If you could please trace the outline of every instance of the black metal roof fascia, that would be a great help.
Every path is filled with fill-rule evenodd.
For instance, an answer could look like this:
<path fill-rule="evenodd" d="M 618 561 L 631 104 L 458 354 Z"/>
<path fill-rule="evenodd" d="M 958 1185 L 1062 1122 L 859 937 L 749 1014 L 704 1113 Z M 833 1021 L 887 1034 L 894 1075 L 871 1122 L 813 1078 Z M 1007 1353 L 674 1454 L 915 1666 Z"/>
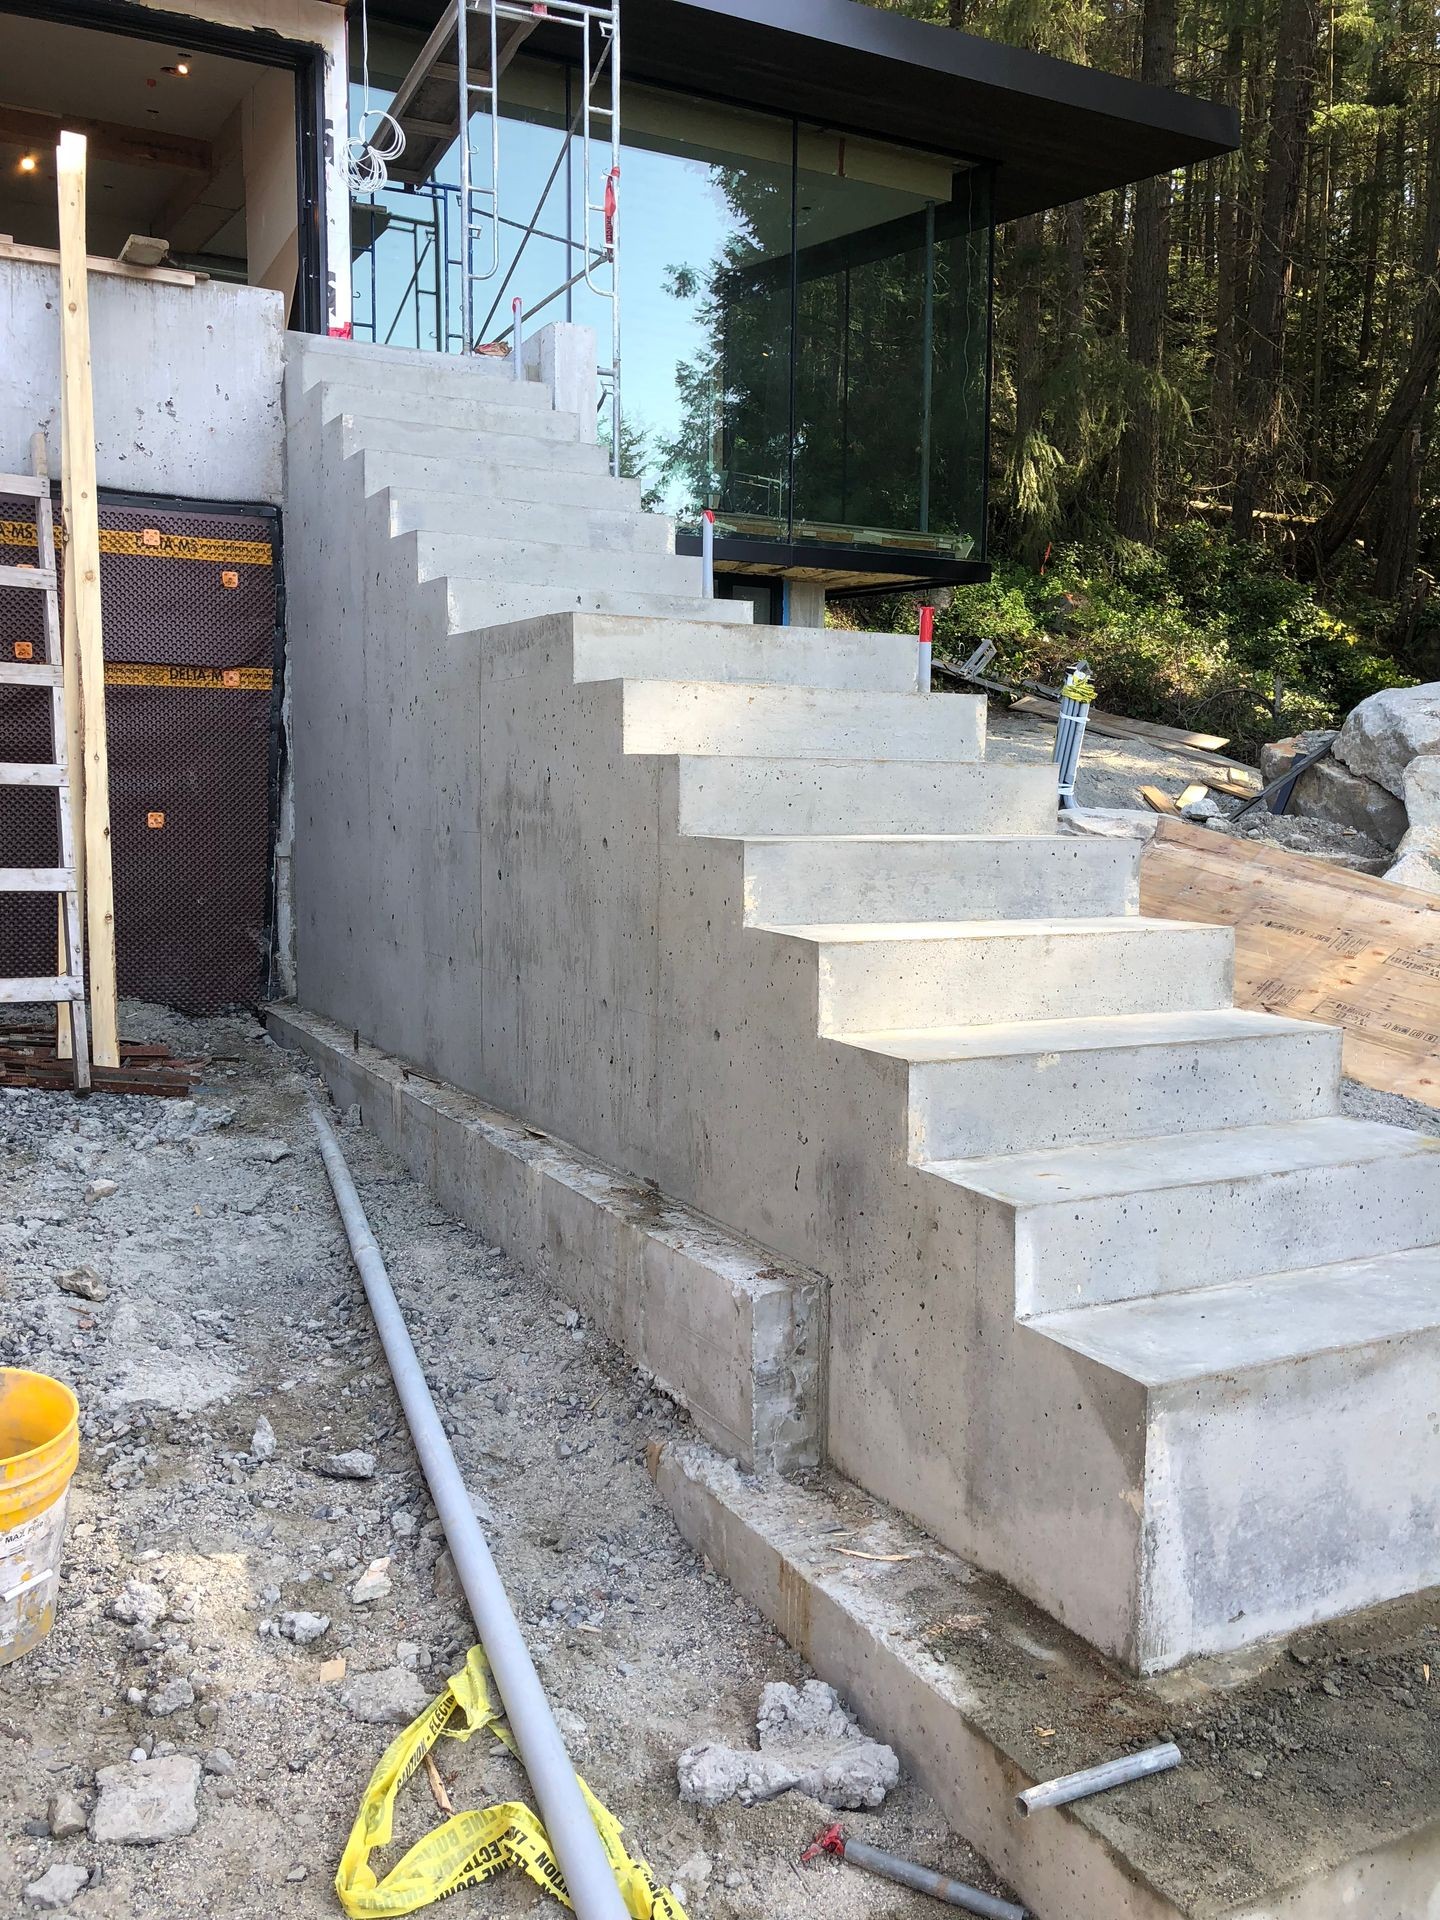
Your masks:
<path fill-rule="evenodd" d="M 1226 106 L 847 0 L 620 0 L 622 65 L 628 77 L 927 149 L 996 162 L 995 215 L 1000 222 L 1078 199 L 1233 150 L 1239 143 L 1238 114 Z M 440 13 L 440 0 L 374 0 L 374 14 L 429 29 Z M 576 34 L 553 24 L 539 27 L 528 44 L 532 50 L 574 57 Z"/>
<path fill-rule="evenodd" d="M 621 0 L 622 65 L 632 79 L 647 79 L 890 139 L 997 162 L 996 218 L 1004 221 L 1235 149 L 1239 140 L 1238 115 L 1222 105 L 847 0 Z"/>

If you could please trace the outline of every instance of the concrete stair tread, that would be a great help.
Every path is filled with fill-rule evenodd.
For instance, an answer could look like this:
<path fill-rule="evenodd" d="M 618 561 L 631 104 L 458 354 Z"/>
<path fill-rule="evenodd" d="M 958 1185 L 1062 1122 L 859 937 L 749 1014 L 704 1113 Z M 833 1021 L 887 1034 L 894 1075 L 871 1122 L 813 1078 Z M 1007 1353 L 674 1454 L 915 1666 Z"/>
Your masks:
<path fill-rule="evenodd" d="M 1265 1179 L 1304 1169 L 1350 1169 L 1370 1161 L 1432 1158 L 1440 1168 L 1440 1139 L 1377 1123 L 1333 1115 L 1291 1122 L 1108 1142 L 977 1159 L 927 1163 L 930 1170 L 977 1192 L 1021 1208 L 1070 1204 L 1215 1183 Z"/>
<path fill-rule="evenodd" d="M 1440 1247 L 1432 1246 L 1254 1278 L 1229 1284 L 1044 1314 L 1027 1321 L 1033 1329 L 1147 1387 L 1156 1388 L 1253 1370 L 1440 1329 Z"/>
<path fill-rule="evenodd" d="M 848 1043 L 874 1053 L 918 1063 L 958 1062 L 1024 1053 L 1076 1052 L 1145 1046 L 1159 1047 L 1237 1038 L 1262 1039 L 1284 1033 L 1316 1032 L 1318 1024 L 1237 1007 L 1112 1016 L 974 1024 L 907 1030 L 879 1030 L 847 1034 Z"/>
<path fill-rule="evenodd" d="M 958 939 L 970 941 L 1008 940 L 1016 938 L 1091 937 L 1158 929 L 1168 933 L 1178 926 L 1195 927 L 1202 923 L 1184 923 L 1133 916 L 1115 916 L 1103 918 L 1052 919 L 1048 918 L 974 921 L 846 922 L 818 923 L 756 923 L 765 931 L 824 945 L 843 945 L 876 942 L 940 941 Z"/>

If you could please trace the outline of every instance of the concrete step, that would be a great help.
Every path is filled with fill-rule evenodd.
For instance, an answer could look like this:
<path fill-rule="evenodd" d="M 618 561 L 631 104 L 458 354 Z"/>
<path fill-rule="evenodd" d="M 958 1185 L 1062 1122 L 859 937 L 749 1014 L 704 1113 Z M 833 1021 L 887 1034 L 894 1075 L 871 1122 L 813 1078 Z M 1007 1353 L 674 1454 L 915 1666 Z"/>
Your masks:
<path fill-rule="evenodd" d="M 680 827 L 682 834 L 749 838 L 823 833 L 900 834 L 931 832 L 974 833 L 1049 833 L 1056 825 L 1056 772 L 1049 766 L 929 761 L 811 760 L 686 756 L 679 763 Z"/>
<path fill-rule="evenodd" d="M 1338 1099 L 1341 1030 L 1224 1006 L 1214 1010 L 957 1026 L 847 1036 L 848 1043 L 909 1064 L 910 1156 L 916 1162 L 1022 1153 L 1102 1140 L 1148 1137 L 1159 1123 L 1174 1134 L 1210 1130 L 1220 1114 L 1234 1127 L 1284 1122 L 1335 1112 Z"/>
<path fill-rule="evenodd" d="M 838 630 L 760 625 L 745 627 L 707 617 L 711 609 L 728 603 L 696 601 L 697 614 L 681 623 L 593 619 L 576 626 L 574 675 L 577 681 L 643 677 L 683 668 L 695 679 L 710 682 L 780 685 L 902 693 L 913 687 L 913 639 L 908 646 L 891 636 Z"/>
<path fill-rule="evenodd" d="M 630 505 L 559 504 L 543 499 L 525 500 L 468 490 L 448 492 L 390 488 L 391 529 L 395 533 L 422 531 L 471 533 L 512 540 L 535 540 L 579 549 L 674 553 L 674 524 L 665 516 L 643 512 Z"/>
<path fill-rule="evenodd" d="M 979 760 L 984 750 L 985 701 L 966 697 L 928 698 L 915 693 L 864 693 L 838 690 L 656 679 L 624 682 L 624 749 L 627 753 L 792 756 L 809 759 L 873 757 L 877 760 Z"/>
<path fill-rule="evenodd" d="M 353 368 L 383 367 L 400 370 L 452 371 L 458 376 L 502 380 L 514 385 L 513 368 L 508 358 L 441 353 L 429 350 L 292 332 L 285 335 L 285 362 L 302 366 L 307 370 L 336 366 Z M 539 380 L 531 379 L 530 383 L 539 386 Z"/>
<path fill-rule="evenodd" d="M 1017 1312 L 1024 1318 L 1092 1304 L 1229 1284 L 1259 1275 L 1394 1252 L 1440 1242 L 1440 1140 L 1375 1123 L 1330 1116 L 1288 1122 L 972 1159 L 926 1162 L 934 1172 L 1014 1210 Z"/>
<path fill-rule="evenodd" d="M 392 389 L 384 383 L 364 384 L 326 379 L 310 390 L 318 394 L 323 420 L 342 416 L 366 423 L 385 421 L 408 423 L 428 431 L 476 436 L 522 437 L 545 443 L 579 443 L 581 426 L 577 416 L 527 404 L 522 392 L 503 386 L 477 394 L 418 393 Z"/>
<path fill-rule="evenodd" d="M 353 456 L 363 462 L 364 488 L 368 495 L 386 488 L 403 489 L 407 496 L 432 495 L 450 499 L 461 507 L 484 500 L 506 505 L 530 502 L 565 508 L 575 507 L 640 513 L 640 481 L 612 477 L 601 460 L 589 458 L 572 470 L 551 464 L 527 465 L 523 440 L 502 456 L 468 442 L 464 455 L 382 449 L 364 443 L 356 425 L 349 434 Z"/>
<path fill-rule="evenodd" d="M 509 540 L 478 534 L 421 531 L 397 536 L 413 545 L 420 579 L 476 580 L 501 584 L 535 582 L 679 595 L 693 592 L 699 606 L 700 566 L 697 559 L 670 554 L 603 550 L 531 540 Z"/>
<path fill-rule="evenodd" d="M 1214 1653 L 1440 1583 L 1440 1425 L 1434 1417 L 1434 1383 L 1440 1368 L 1440 1249 L 1430 1246 L 1183 1292 L 1045 1315 L 1031 1323 L 1035 1331 L 1143 1390 L 1145 1409 L 1145 1559 L 1141 1573 L 1151 1624 L 1137 1651 L 1142 1668 L 1164 1668 L 1191 1647 Z M 1096 1512 L 1116 1497 L 1109 1473 L 1077 1458 L 1049 1496 Z"/>
<path fill-rule="evenodd" d="M 1139 843 L 1058 835 L 1011 837 L 945 835 L 814 837 L 746 842 L 745 893 L 747 923 L 905 921 L 1095 917 L 1137 910 Z"/>
<path fill-rule="evenodd" d="M 660 620 L 687 620 L 700 602 L 682 595 L 644 592 L 622 588 L 585 589 L 524 582 L 507 585 L 479 580 L 451 580 L 445 583 L 449 613 L 448 624 L 451 633 L 474 632 L 547 614 L 579 612 Z M 753 604 L 744 601 L 710 603 L 710 618 L 744 626 L 753 618 Z"/>
<path fill-rule="evenodd" d="M 954 1024 L 957 1012 L 983 1013 L 997 1021 L 1060 1018 L 1082 1005 L 1094 1016 L 1228 1006 L 1232 992 L 1233 936 L 1229 928 L 1133 918 L 1105 919 L 774 925 L 767 930 L 817 947 L 819 971 L 819 1031 L 832 1037 Z"/>
<path fill-rule="evenodd" d="M 351 346 L 346 354 L 306 352 L 286 358 L 296 371 L 304 390 L 323 382 L 409 394 L 422 401 L 439 396 L 460 399 L 477 396 L 503 400 L 506 405 L 546 411 L 553 405 L 549 388 L 535 379 L 514 380 L 511 363 L 486 356 L 463 356 Z"/>
<path fill-rule="evenodd" d="M 586 474 L 596 478 L 608 478 L 608 455 L 599 444 L 571 439 L 550 439 L 528 432 L 510 431 L 503 423 L 485 430 L 340 411 L 331 416 L 343 425 L 345 452 L 376 451 L 417 454 L 440 459 L 489 460 L 503 476 L 517 467 Z M 547 415 L 540 418 L 562 420 L 565 416 Z"/>

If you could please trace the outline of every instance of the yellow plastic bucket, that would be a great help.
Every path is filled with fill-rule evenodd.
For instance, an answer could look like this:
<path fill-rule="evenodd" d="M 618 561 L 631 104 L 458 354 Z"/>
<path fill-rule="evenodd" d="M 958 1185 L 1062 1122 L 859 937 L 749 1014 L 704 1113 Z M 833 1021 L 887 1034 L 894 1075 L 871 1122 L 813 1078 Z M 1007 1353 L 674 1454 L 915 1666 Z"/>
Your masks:
<path fill-rule="evenodd" d="M 21 1369 L 0 1368 L 0 1666 L 13 1662 L 45 1638 L 53 1623 L 70 1483 L 78 1461 L 78 1402 L 69 1388 L 45 1375 Z"/>

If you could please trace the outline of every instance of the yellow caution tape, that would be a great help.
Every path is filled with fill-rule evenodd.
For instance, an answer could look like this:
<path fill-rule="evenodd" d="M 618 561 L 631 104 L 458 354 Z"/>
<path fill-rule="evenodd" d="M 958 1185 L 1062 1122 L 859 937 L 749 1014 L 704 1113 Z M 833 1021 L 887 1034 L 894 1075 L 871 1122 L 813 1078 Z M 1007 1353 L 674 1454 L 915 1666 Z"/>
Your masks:
<path fill-rule="evenodd" d="M 217 669 L 182 666 L 161 666 L 108 662 L 105 669 L 106 686 L 151 687 L 202 690 L 270 691 L 273 686 L 273 672 L 271 668 L 247 667 Z"/>
<path fill-rule="evenodd" d="M 395 1798 L 441 1736 L 465 1741 L 478 1731 L 489 1731 L 518 1759 L 514 1739 L 502 1725 L 489 1691 L 489 1668 L 481 1647 L 471 1647 L 463 1671 L 451 1677 L 437 1699 L 392 1741 L 370 1778 L 336 1872 L 335 1889 L 346 1914 L 357 1920 L 407 1914 L 517 1867 L 568 1908 L 572 1904 L 540 1816 L 523 1803 L 510 1802 L 454 1815 L 411 1847 L 381 1880 L 368 1863 L 371 1851 L 391 1844 Z M 687 1920 L 682 1908 L 669 1891 L 660 1887 L 645 1862 L 630 1855 L 621 1838 L 622 1826 L 579 1780 L 627 1909 L 634 1920 Z"/>
<path fill-rule="evenodd" d="M 1063 684 L 1061 691 L 1064 696 L 1083 704 L 1090 704 L 1095 700 L 1097 690 L 1093 683 L 1086 677 L 1077 673 L 1072 673 Z"/>
<path fill-rule="evenodd" d="M 273 564 L 272 548 L 268 542 L 156 532 L 155 530 L 99 529 L 99 552 L 136 557 L 203 561 L 269 567 Z M 32 522 L 0 520 L 0 546 L 34 548 L 37 544 L 36 526 Z M 62 544 L 61 530 L 57 524 L 53 536 L 57 550 Z M 145 531 L 150 531 L 153 537 L 146 539 Z"/>

